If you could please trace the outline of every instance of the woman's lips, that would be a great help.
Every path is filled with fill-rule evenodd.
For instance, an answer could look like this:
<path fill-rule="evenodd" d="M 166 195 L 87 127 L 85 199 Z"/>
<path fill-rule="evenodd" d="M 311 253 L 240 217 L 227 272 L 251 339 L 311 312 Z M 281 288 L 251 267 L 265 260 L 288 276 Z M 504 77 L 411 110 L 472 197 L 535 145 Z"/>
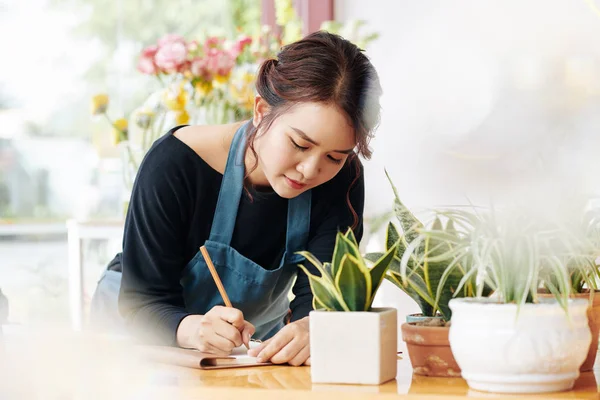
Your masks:
<path fill-rule="evenodd" d="M 285 177 L 287 182 L 289 186 L 296 190 L 304 188 L 306 185 L 291 179 L 286 176 Z"/>

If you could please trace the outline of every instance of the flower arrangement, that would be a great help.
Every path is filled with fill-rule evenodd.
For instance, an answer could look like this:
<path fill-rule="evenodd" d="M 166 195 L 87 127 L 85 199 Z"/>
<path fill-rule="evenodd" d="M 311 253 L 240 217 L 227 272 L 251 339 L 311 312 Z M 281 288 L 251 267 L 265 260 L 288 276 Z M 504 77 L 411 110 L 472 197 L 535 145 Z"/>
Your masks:
<path fill-rule="evenodd" d="M 136 70 L 157 80 L 161 88 L 150 94 L 144 103 L 130 113 L 129 118 L 111 119 L 108 115 L 109 97 L 105 94 L 95 95 L 92 100 L 92 115 L 103 115 L 112 127 L 111 144 L 122 148 L 125 186 L 130 190 L 140 162 L 155 140 L 172 126 L 187 124 L 222 124 L 252 117 L 255 92 L 254 84 L 259 67 L 263 60 L 274 57 L 282 46 L 302 38 L 301 22 L 290 0 L 277 0 L 275 5 L 278 30 L 265 26 L 253 37 L 240 32 L 234 40 L 224 36 L 209 36 L 199 40 L 189 40 L 179 35 L 167 34 L 151 45 L 144 48 L 139 56 Z M 361 37 L 357 31 L 365 22 L 358 21 L 347 24 L 332 23 L 323 23 L 323 28 L 335 33 L 346 33 L 363 46 L 376 39 L 377 34 L 371 34 Z"/>

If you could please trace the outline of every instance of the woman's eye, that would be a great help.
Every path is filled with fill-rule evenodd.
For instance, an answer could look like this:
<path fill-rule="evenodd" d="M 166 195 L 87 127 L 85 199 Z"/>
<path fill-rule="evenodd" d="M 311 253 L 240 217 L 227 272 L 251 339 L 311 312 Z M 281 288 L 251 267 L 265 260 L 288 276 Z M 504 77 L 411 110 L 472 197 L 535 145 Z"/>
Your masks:
<path fill-rule="evenodd" d="M 335 163 L 336 164 L 340 164 L 342 161 L 342 159 L 338 159 L 333 157 L 329 155 L 328 157 L 330 160 L 331 161 Z"/>
<path fill-rule="evenodd" d="M 309 148 L 307 147 L 303 147 L 297 144 L 294 140 L 290 139 L 291 142 L 293 146 L 297 149 L 301 151 L 307 150 Z"/>

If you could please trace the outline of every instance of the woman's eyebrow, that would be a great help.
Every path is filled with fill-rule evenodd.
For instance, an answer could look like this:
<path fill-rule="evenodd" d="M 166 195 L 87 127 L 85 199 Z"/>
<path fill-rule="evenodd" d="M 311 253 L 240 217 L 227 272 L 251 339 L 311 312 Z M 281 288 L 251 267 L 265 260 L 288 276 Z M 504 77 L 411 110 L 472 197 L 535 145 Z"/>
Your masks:
<path fill-rule="evenodd" d="M 288 126 L 292 129 L 304 140 L 305 140 L 313 144 L 313 145 L 320 146 L 320 144 L 311 138 L 303 131 L 301 129 L 290 126 Z M 343 150 L 333 150 L 333 152 L 348 154 L 352 153 L 354 149 L 352 147 L 351 149 Z"/>

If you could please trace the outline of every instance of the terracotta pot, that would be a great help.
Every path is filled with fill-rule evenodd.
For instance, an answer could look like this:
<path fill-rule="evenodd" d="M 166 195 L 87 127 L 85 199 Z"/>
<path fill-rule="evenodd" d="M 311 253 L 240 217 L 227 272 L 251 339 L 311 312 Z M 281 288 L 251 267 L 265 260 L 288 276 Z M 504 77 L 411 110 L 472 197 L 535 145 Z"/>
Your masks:
<path fill-rule="evenodd" d="M 419 375 L 443 377 L 461 377 L 460 370 L 457 364 L 450 348 L 448 337 L 449 331 L 449 327 L 436 327 L 418 326 L 413 323 L 404 323 L 401 327 L 403 340 L 407 343 L 408 352 L 413 369 L 413 373 Z"/>
<path fill-rule="evenodd" d="M 592 340 L 587 357 L 580 368 L 581 372 L 593 371 L 594 365 L 598 351 L 600 322 L 600 291 L 596 291 L 591 305 L 587 311 L 588 323 L 592 336 Z M 573 294 L 571 296 L 572 298 L 589 299 L 589 291 Z M 553 297 L 553 295 L 545 292 L 538 293 L 539 297 Z"/>

